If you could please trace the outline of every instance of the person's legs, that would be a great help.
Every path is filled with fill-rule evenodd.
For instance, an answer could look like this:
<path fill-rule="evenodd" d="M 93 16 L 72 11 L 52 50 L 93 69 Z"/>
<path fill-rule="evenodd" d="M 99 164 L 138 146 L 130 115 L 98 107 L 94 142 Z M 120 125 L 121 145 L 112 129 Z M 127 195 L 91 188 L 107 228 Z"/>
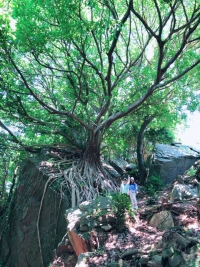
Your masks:
<path fill-rule="evenodd" d="M 137 208 L 137 203 L 136 199 L 135 194 L 134 192 L 130 192 L 130 197 L 132 205 L 132 208 L 133 210 Z"/>
<path fill-rule="evenodd" d="M 138 206 L 136 196 L 136 192 L 132 193 L 133 195 L 133 205 L 134 209 L 138 209 Z"/>
<path fill-rule="evenodd" d="M 130 193 L 130 198 L 132 205 L 132 210 L 133 208 L 133 204 L 134 206 L 133 201 L 133 196 L 131 195 L 133 195 L 131 191 Z"/>

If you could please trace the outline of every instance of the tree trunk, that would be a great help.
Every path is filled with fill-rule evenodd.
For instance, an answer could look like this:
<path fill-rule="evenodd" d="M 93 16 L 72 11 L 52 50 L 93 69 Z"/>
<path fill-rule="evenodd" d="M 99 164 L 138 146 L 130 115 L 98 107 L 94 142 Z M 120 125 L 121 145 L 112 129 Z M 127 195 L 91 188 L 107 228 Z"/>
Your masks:
<path fill-rule="evenodd" d="M 101 143 L 100 138 L 101 140 L 100 135 L 99 133 L 96 134 L 91 136 L 86 145 L 85 151 L 84 151 L 83 155 L 83 159 L 88 161 L 89 162 L 91 166 L 95 167 L 96 165 L 97 167 L 101 166 L 100 151 L 100 147 Z"/>
<path fill-rule="evenodd" d="M 139 177 L 140 183 L 142 186 L 145 182 L 146 174 L 146 169 L 143 154 L 142 150 L 143 146 L 143 139 L 145 130 L 148 125 L 153 119 L 153 117 L 150 118 L 146 119 L 145 119 L 140 128 L 140 130 L 137 137 L 137 156 L 139 172 Z"/>
<path fill-rule="evenodd" d="M 66 186 L 68 187 L 71 193 L 72 199 L 72 206 L 75 206 L 84 201 L 93 199 L 102 193 L 104 193 L 117 190 L 117 186 L 115 180 L 107 173 L 103 167 L 100 156 L 101 135 L 97 134 L 90 137 L 85 147 L 85 149 L 79 157 L 71 159 L 71 164 L 68 168 L 64 170 L 64 178 Z"/>

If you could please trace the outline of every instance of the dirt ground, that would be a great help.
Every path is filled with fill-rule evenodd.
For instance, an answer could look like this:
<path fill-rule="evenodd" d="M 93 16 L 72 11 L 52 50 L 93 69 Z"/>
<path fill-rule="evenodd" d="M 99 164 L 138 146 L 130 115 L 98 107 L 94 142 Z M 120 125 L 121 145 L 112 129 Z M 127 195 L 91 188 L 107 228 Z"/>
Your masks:
<path fill-rule="evenodd" d="M 88 263 L 89 267 L 103 266 L 107 266 L 108 262 L 119 261 L 121 255 L 126 252 L 131 250 L 135 251 L 149 249 L 150 245 L 153 248 L 156 243 L 158 248 L 160 243 L 160 250 L 162 253 L 162 237 L 165 231 L 157 230 L 156 228 L 149 226 L 147 219 L 144 216 L 145 210 L 152 206 L 147 206 L 146 201 L 147 200 L 145 195 L 139 195 L 138 198 L 139 209 L 135 216 L 135 221 L 127 220 L 123 233 L 119 233 L 115 230 L 109 232 L 107 241 L 105 242 L 103 247 L 98 249 L 94 256 L 88 259 Z M 188 232 L 191 237 L 197 237 L 200 241 L 200 223 L 197 219 L 196 209 L 195 206 L 195 202 L 184 202 L 175 204 L 172 210 L 172 214 L 174 221 L 175 227 L 183 227 L 184 230 Z M 131 255 L 124 258 L 124 262 L 130 267 L 136 267 L 141 266 L 138 262 L 140 257 L 139 253 L 134 253 L 135 256 Z M 162 192 L 162 194 L 168 194 L 167 190 Z"/>
<path fill-rule="evenodd" d="M 148 259 L 150 250 L 153 254 L 155 250 L 157 254 L 162 253 L 162 245 L 163 235 L 166 235 L 166 231 L 149 226 L 149 219 L 152 214 L 153 216 L 152 210 L 156 210 L 156 206 L 162 206 L 159 200 L 157 203 L 148 205 L 148 196 L 142 192 L 137 195 L 139 210 L 131 217 L 127 215 L 123 231 L 120 233 L 115 229 L 113 228 L 103 236 L 98 236 L 100 246 L 95 251 L 89 254 L 87 259 L 85 262 L 88 267 L 107 267 L 110 262 L 119 262 L 122 257 L 128 267 L 141 267 L 140 261 L 142 256 L 143 260 Z M 180 228 L 187 232 L 187 236 L 198 239 L 200 243 L 200 223 L 197 218 L 197 210 L 195 206 L 196 202 L 195 200 L 181 201 L 172 204 L 169 203 L 168 209 L 170 210 L 174 221 L 175 228 Z M 76 265 L 77 257 L 72 254 L 69 258 L 69 255 L 65 258 L 63 253 L 62 257 L 55 258 L 56 259 L 51 267 L 55 267 L 59 266 L 66 267 L 71 267 Z M 172 188 L 167 188 L 160 193 L 160 198 L 169 196 L 171 189 Z M 121 256 L 126 253 L 125 257 Z M 141 266 L 148 266 L 144 264 Z"/>

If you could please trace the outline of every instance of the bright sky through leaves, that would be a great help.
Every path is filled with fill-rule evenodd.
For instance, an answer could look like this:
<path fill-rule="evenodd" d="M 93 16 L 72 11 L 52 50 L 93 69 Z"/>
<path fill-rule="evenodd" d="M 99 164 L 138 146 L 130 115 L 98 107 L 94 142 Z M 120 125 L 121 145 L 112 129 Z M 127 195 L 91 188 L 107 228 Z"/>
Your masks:
<path fill-rule="evenodd" d="M 192 113 L 194 114 L 190 113 L 188 115 L 187 123 L 188 127 L 184 129 L 180 129 L 178 130 L 177 139 L 181 141 L 183 143 L 181 144 L 192 146 L 196 148 L 200 149 L 200 128 L 199 124 L 200 120 L 200 113 L 198 112 L 197 112 Z"/>

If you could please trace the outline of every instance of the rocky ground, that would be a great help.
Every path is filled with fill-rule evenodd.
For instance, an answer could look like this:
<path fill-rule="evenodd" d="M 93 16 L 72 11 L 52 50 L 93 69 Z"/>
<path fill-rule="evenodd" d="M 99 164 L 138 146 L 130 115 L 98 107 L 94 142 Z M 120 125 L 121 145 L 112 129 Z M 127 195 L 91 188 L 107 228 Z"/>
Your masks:
<path fill-rule="evenodd" d="M 195 260 L 195 264 L 191 265 L 193 267 L 200 267 L 200 252 L 199 248 L 200 242 L 200 221 L 198 221 L 197 210 L 196 206 L 197 198 L 193 199 L 181 201 L 177 201 L 171 204 L 168 197 L 172 189 L 173 186 L 166 188 L 161 192 L 157 202 L 153 204 L 146 204 L 150 201 L 145 193 L 139 193 L 137 197 L 139 206 L 139 210 L 131 216 L 127 216 L 123 231 L 120 233 L 113 227 L 112 229 L 105 233 L 105 236 L 100 235 L 95 237 L 97 248 L 91 252 L 84 254 L 84 259 L 77 264 L 77 258 L 73 253 L 65 258 L 65 254 L 61 254 L 60 256 L 55 258 L 54 262 L 51 267 L 55 267 L 59 266 L 66 267 L 82 266 L 93 267 L 101 266 L 112 267 L 168 267 L 190 267 L 190 262 Z M 149 221 L 153 214 L 157 213 L 161 210 L 167 210 L 171 212 L 175 226 L 167 230 L 160 230 L 155 227 L 150 226 Z M 166 248 L 167 257 L 170 257 L 170 265 L 167 258 L 167 263 L 161 263 L 161 257 L 163 261 L 163 248 Z M 177 252 L 172 256 L 168 255 L 171 248 Z M 187 264 L 179 265 L 179 261 L 183 260 L 183 256 Z M 191 251 L 191 248 L 196 246 L 198 247 L 198 251 Z M 166 202 L 162 203 L 163 199 L 167 199 Z M 188 258 L 192 255 L 192 261 Z M 180 253 L 181 256 L 175 256 Z M 198 263 L 196 263 L 196 258 Z"/>
<path fill-rule="evenodd" d="M 154 251 L 161 254 L 162 250 L 162 241 L 165 231 L 156 229 L 156 228 L 150 226 L 148 222 L 144 216 L 144 212 L 146 208 L 150 208 L 146 204 L 146 196 L 141 194 L 138 198 L 139 206 L 139 210 L 136 214 L 135 221 L 127 220 L 123 233 L 119 233 L 114 230 L 109 233 L 109 237 L 105 243 L 103 247 L 99 248 L 93 257 L 89 257 L 87 263 L 89 267 L 103 266 L 107 266 L 111 262 L 118 262 L 122 257 L 126 265 L 132 267 L 141 266 L 151 266 L 149 265 L 145 265 L 145 258 L 149 258 L 149 252 L 150 250 L 153 257 Z M 183 227 L 184 230 L 189 233 L 190 236 L 196 238 L 200 241 L 200 223 L 197 219 L 195 206 L 195 202 L 189 203 L 178 203 L 178 208 L 176 209 L 181 211 L 180 214 L 172 212 L 174 221 L 175 223 L 175 227 Z M 146 249 L 146 255 L 143 254 L 143 260 L 142 259 L 143 265 L 141 263 L 141 250 L 142 254 Z"/>

